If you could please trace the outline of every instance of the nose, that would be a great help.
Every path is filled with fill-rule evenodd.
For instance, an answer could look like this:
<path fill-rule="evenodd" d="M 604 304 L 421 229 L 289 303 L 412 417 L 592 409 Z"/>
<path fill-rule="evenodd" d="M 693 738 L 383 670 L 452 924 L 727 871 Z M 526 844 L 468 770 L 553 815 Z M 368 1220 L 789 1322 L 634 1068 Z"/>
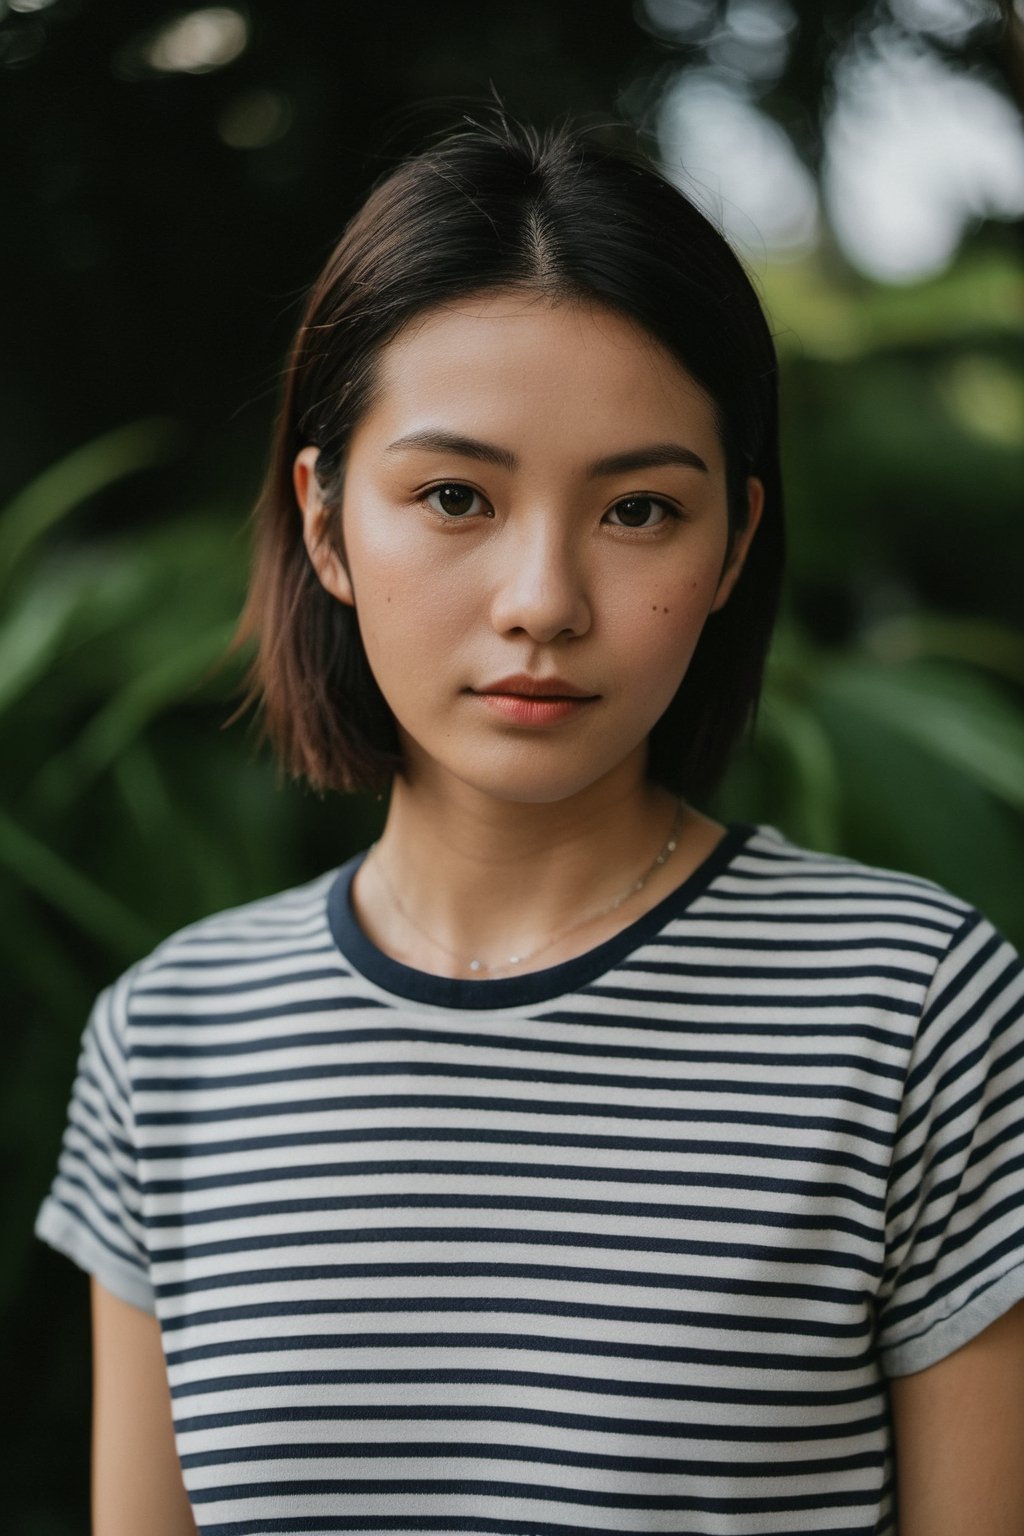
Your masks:
<path fill-rule="evenodd" d="M 586 633 L 591 624 L 591 612 L 579 552 L 574 549 L 565 529 L 559 529 L 541 515 L 516 530 L 509 529 L 506 538 L 497 542 L 495 549 L 496 568 L 491 609 L 492 624 L 497 632 L 509 635 L 524 634 L 537 643 L 548 643 L 560 637 L 570 638 Z"/>

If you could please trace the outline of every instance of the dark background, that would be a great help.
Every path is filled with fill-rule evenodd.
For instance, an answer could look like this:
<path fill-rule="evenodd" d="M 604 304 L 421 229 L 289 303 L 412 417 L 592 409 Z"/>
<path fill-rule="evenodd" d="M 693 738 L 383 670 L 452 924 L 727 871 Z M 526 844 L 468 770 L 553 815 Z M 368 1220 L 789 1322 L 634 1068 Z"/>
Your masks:
<path fill-rule="evenodd" d="M 0 1110 L 10 1163 L 1 1231 L 4 1527 L 25 1536 L 66 1536 L 87 1531 L 88 1322 L 86 1285 L 76 1269 L 32 1240 L 31 1223 L 55 1164 L 80 1031 L 95 991 L 176 925 L 312 876 L 367 841 L 382 813 L 374 802 L 329 800 L 280 783 L 243 723 L 222 730 L 237 697 L 239 664 L 219 665 L 244 588 L 248 510 L 260 481 L 282 360 L 303 292 L 368 186 L 405 151 L 496 92 L 515 114 L 543 124 L 566 112 L 622 122 L 657 156 L 658 107 L 684 70 L 716 73 L 784 131 L 800 160 L 820 182 L 845 59 L 898 44 L 1014 104 L 1024 79 L 1020 25 L 1006 8 L 968 1 L 706 0 L 365 0 L 258 0 L 215 10 L 211 25 L 221 51 L 182 69 L 166 53 L 169 26 L 188 12 L 134 0 L 0 0 L 0 587 L 0 935 L 6 1004 L 0 1047 Z M 786 262 L 755 254 L 754 266 L 778 335 L 784 371 L 786 464 L 794 547 L 787 603 L 758 731 L 715 807 L 719 814 L 771 820 L 800 840 L 935 877 L 981 905 L 1019 942 L 1024 935 L 1020 872 L 1024 853 L 1024 642 L 1020 627 L 1024 405 L 1020 224 L 975 210 L 952 256 L 921 279 L 890 283 L 855 266 L 825 220 L 816 248 Z M 787 24 L 778 66 L 766 71 L 741 23 L 760 7 Z M 939 24 L 967 10 L 977 26 Z"/>

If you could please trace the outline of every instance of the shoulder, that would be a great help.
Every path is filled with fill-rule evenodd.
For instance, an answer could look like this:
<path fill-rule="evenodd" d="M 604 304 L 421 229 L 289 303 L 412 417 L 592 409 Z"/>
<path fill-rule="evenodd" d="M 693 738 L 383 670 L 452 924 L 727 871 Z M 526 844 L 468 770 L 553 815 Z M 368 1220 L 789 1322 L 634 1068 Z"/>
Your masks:
<path fill-rule="evenodd" d="M 925 990 L 922 1007 L 930 995 L 945 997 L 970 982 L 974 989 L 983 978 L 999 978 L 998 986 L 1019 990 L 1022 965 L 1016 950 L 976 907 L 928 878 L 798 846 L 772 826 L 756 826 L 749 835 L 712 889 L 719 897 L 721 909 L 737 919 L 740 932 L 751 933 L 753 924 L 761 923 L 780 947 L 828 951 L 831 957 L 842 951 L 877 964 L 911 966 Z"/>
<path fill-rule="evenodd" d="M 333 868 L 305 883 L 201 918 L 167 937 L 140 964 L 140 970 L 148 971 L 183 953 L 191 953 L 209 946 L 236 947 L 240 950 L 265 947 L 270 942 L 296 939 L 321 927 L 328 893 L 339 872 L 339 868 Z"/>
<path fill-rule="evenodd" d="M 311 975 L 321 973 L 325 965 L 336 972 L 340 958 L 331 937 L 327 919 L 327 897 L 339 871 L 336 867 L 301 885 L 206 916 L 173 933 L 105 990 L 97 1007 L 127 1030 L 132 1022 L 169 1014 L 193 1014 L 197 1007 L 221 998 L 219 1006 L 228 1009 L 233 995 L 240 1000 L 243 993 L 255 1002 L 255 994 L 298 986 Z"/>
<path fill-rule="evenodd" d="M 836 916 L 917 921 L 953 935 L 962 925 L 978 919 L 981 915 L 967 902 L 930 879 L 834 853 L 813 850 L 796 844 L 773 826 L 755 825 L 726 870 L 725 887 L 750 899 L 808 915 L 815 907 L 827 906 Z"/>
<path fill-rule="evenodd" d="M 926 1077 L 934 1064 L 978 1060 L 1019 1036 L 1024 1005 L 1021 962 L 1011 946 L 972 904 L 921 876 L 799 846 L 772 827 L 747 828 L 728 859 L 690 907 L 666 928 L 656 947 L 633 963 L 679 976 L 679 988 L 703 1003 L 703 993 L 716 990 L 716 1002 L 759 1029 L 798 1037 L 843 1040 L 852 1058 L 903 1079 L 917 1054 Z"/>
<path fill-rule="evenodd" d="M 1017 960 L 1012 947 L 973 905 L 931 879 L 799 845 L 771 826 L 743 827 L 745 833 L 694 907 L 702 931 L 715 933 L 717 944 L 729 942 L 746 954 L 773 952 L 819 969 L 855 965 L 859 971 L 884 969 L 924 990 L 918 1001 L 923 1007 L 930 987 L 951 972 L 974 964 L 976 956 L 999 951 L 1007 965 Z"/>

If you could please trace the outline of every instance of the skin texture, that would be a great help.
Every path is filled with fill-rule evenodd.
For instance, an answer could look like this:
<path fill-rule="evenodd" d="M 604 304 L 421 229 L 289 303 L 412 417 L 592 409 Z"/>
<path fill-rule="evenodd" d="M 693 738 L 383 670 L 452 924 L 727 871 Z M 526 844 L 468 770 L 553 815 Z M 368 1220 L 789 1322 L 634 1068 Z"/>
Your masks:
<path fill-rule="evenodd" d="M 340 600 L 355 604 L 370 665 L 401 726 L 412 774 L 456 780 L 498 800 L 537 804 L 565 800 L 614 769 L 641 745 L 679 685 L 709 612 L 725 602 L 739 569 L 739 557 L 729 565 L 724 461 L 710 404 L 678 366 L 630 323 L 605 311 L 511 295 L 430 314 L 385 349 L 381 397 L 354 433 L 347 458 L 342 516 L 346 557 L 321 564 L 321 577 Z M 516 672 L 559 673 L 602 700 L 567 731 L 525 733 L 496 726 L 463 692 Z M 709 469 L 672 465 L 591 478 L 585 467 L 611 452 L 672 441 L 700 455 Z M 451 449 L 391 445 L 431 427 L 494 444 L 518 456 L 518 468 L 481 462 Z M 615 503 L 639 493 L 662 495 L 667 511 L 652 510 L 649 528 L 616 525 Z M 462 485 L 466 512 L 446 516 L 432 487 Z"/>
<path fill-rule="evenodd" d="M 173 1436 L 170 1399 L 158 1322 L 149 1315 L 112 1295 L 94 1279 L 91 1286 L 93 1335 L 92 1536 L 196 1536 L 196 1528 L 184 1488 Z"/>
<path fill-rule="evenodd" d="M 961 1349 L 926 1370 L 890 1382 L 890 1398 L 896 1441 L 900 1512 L 899 1536 L 1021 1536 L 1024 1531 L 1024 1304 L 1020 1302 Z"/>
<path fill-rule="evenodd" d="M 711 404 L 677 362 L 633 323 L 598 307 L 506 292 L 431 311 L 388 344 L 375 403 L 354 431 L 346 462 L 339 546 L 336 509 L 324 507 L 313 473 L 316 449 L 300 453 L 294 476 L 311 555 L 325 588 L 356 610 L 369 662 L 398 722 L 407 767 L 396 783 L 377 859 L 436 945 L 398 915 L 370 861 L 357 878 L 354 898 L 369 935 L 396 957 L 435 973 L 468 974 L 451 956 L 529 954 L 545 936 L 606 905 L 643 873 L 664 841 L 674 814 L 673 798 L 645 781 L 646 737 L 679 686 L 708 615 L 728 599 L 760 517 L 762 486 L 750 480 L 748 528 L 729 541 L 724 457 Z M 488 685 L 518 674 L 564 680 L 591 697 L 567 719 L 541 726 L 514 722 L 480 697 Z M 610 931 L 633 919 L 680 881 L 720 838 L 723 829 L 690 811 L 672 862 L 616 915 Z M 550 965 L 601 940 L 609 927 L 577 925 L 566 944 L 545 949 L 537 964 Z M 681 462 L 599 466 L 599 461 L 666 444 L 679 445 Z M 426 432 L 485 443 L 494 451 L 486 459 L 458 447 L 409 443 Z"/>

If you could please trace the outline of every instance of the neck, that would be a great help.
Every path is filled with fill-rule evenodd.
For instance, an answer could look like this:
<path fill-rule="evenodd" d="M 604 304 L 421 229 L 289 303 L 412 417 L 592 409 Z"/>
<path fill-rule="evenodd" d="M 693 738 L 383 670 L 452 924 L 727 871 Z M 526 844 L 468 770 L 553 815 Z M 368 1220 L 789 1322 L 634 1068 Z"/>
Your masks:
<path fill-rule="evenodd" d="M 645 781 L 641 771 L 620 772 L 568 799 L 548 804 L 526 804 L 495 799 L 463 786 L 396 779 L 384 832 L 373 854 L 359 872 L 353 894 L 360 921 L 371 938 L 388 953 L 418 969 L 455 976 L 539 968 L 585 950 L 630 922 L 675 886 L 716 841 L 721 829 L 688 811 L 678 833 L 679 851 L 652 869 L 652 864 L 670 834 L 679 804 L 670 793 Z M 526 964 L 507 966 L 509 956 L 527 956 Z M 546 941 L 571 926 L 573 931 L 551 945 Z M 634 895 L 629 886 L 642 878 L 644 887 Z M 527 962 L 543 946 L 535 967 Z"/>

